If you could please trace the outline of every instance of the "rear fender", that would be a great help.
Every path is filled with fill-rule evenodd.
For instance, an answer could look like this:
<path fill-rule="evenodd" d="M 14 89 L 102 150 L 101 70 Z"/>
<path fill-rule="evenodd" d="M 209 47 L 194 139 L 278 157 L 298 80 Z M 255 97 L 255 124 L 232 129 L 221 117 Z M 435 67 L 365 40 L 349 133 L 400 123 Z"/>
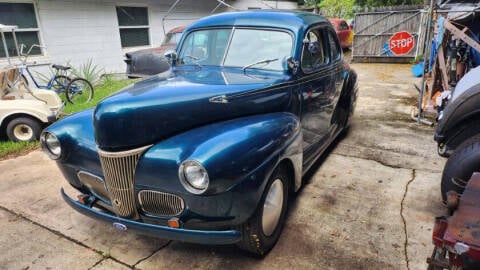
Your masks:
<path fill-rule="evenodd" d="M 344 83 L 338 101 L 334 115 L 332 118 L 332 124 L 343 120 L 341 119 L 342 115 L 339 112 L 338 108 L 342 109 L 349 112 L 349 115 L 347 119 L 347 123 L 343 123 L 347 128 L 352 118 L 356 104 L 358 94 L 358 90 L 357 75 L 355 71 L 351 69 L 345 70 L 343 75 L 344 79 Z"/>
<path fill-rule="evenodd" d="M 480 119 L 480 84 L 476 84 L 459 96 L 452 102 L 448 104 L 442 114 L 435 132 L 435 140 L 439 143 L 445 143 L 452 139 L 453 136 L 458 133 L 460 129 L 468 124 L 468 122 Z"/>

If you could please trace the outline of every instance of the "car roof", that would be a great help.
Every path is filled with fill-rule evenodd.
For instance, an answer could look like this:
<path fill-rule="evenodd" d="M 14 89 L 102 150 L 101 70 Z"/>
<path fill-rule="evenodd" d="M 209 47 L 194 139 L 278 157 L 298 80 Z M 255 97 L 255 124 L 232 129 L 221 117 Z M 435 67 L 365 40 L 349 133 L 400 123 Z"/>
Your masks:
<path fill-rule="evenodd" d="M 288 29 L 294 32 L 298 32 L 300 29 L 304 29 L 311 25 L 321 23 L 328 22 L 325 17 L 310 12 L 294 11 L 270 10 L 257 10 L 253 11 L 229 12 L 211 16 L 201 19 L 189 26 L 187 30 L 195 28 L 200 28 L 222 26 L 248 26 L 253 27 L 257 26 L 262 27 L 270 27 Z"/>
<path fill-rule="evenodd" d="M 186 26 L 180 26 L 173 28 L 169 31 L 167 32 L 170 33 L 182 33 L 186 28 Z"/>
<path fill-rule="evenodd" d="M 341 23 L 339 22 L 344 21 L 346 20 L 339 18 L 328 18 L 329 21 L 333 23 L 333 22 L 337 23 Z"/>

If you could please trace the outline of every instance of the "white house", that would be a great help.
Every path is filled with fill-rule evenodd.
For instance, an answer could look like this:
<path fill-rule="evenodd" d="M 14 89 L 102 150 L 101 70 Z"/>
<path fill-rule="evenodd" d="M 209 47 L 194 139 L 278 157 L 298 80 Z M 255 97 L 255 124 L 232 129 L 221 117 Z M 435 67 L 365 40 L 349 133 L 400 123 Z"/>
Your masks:
<path fill-rule="evenodd" d="M 45 47 L 32 51 L 35 56 L 29 59 L 38 63 L 51 63 L 79 65 L 91 59 L 94 63 L 103 68 L 108 72 L 125 72 L 125 65 L 122 57 L 127 51 L 159 46 L 164 36 L 164 32 L 176 26 L 187 25 L 197 19 L 214 13 L 237 10 L 278 8 L 279 9 L 297 9 L 297 0 L 273 0 L 269 1 L 257 0 L 143 0 L 139 1 L 115 0 L 0 0 L 0 24 L 13 25 L 19 25 L 17 36 L 19 42 L 27 45 L 38 44 Z M 0 45 L 0 66 L 6 64 L 5 53 Z M 11 35 L 7 35 L 7 42 L 12 42 Z M 10 45 L 9 50 L 10 54 L 15 53 Z"/>

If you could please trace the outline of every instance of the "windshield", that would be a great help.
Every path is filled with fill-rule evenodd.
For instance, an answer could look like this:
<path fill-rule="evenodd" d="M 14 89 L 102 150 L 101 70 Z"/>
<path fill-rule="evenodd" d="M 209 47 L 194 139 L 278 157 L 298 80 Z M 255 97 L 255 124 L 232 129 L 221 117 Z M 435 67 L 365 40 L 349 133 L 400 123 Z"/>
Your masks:
<path fill-rule="evenodd" d="M 287 32 L 272 30 L 239 28 L 241 29 L 213 29 L 196 31 L 189 33 L 182 45 L 177 63 L 179 65 L 183 64 L 208 65 L 236 67 L 244 67 L 280 71 L 284 70 L 283 64 L 285 59 L 291 56 L 293 40 L 291 35 Z"/>
<path fill-rule="evenodd" d="M 179 33 L 168 33 L 165 37 L 161 45 L 170 45 L 175 46 L 179 41 L 181 37 L 182 33 L 181 32 Z"/>

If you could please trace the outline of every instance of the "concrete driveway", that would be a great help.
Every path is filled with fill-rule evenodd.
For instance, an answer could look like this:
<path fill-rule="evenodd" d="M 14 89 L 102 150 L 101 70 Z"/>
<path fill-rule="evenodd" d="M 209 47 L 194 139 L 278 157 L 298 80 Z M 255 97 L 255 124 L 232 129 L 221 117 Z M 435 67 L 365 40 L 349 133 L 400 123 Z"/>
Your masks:
<path fill-rule="evenodd" d="M 360 77 L 360 94 L 356 112 L 349 135 L 329 150 L 329 154 L 312 169 L 307 177 L 308 183 L 292 202 L 287 222 L 280 240 L 272 252 L 262 260 L 252 258 L 232 246 L 206 246 L 166 241 L 117 231 L 111 225 L 98 222 L 75 212 L 60 199 L 59 189 L 67 184 L 55 164 L 38 150 L 25 156 L 0 162 L 0 269 L 182 269 L 186 268 L 217 269 L 426 269 L 425 259 L 432 252 L 431 233 L 435 216 L 445 214 L 440 202 L 440 177 L 445 160 L 437 156 L 433 135 L 433 128 L 419 125 L 409 119 L 410 107 L 417 99 L 408 65 L 353 64 Z"/>

